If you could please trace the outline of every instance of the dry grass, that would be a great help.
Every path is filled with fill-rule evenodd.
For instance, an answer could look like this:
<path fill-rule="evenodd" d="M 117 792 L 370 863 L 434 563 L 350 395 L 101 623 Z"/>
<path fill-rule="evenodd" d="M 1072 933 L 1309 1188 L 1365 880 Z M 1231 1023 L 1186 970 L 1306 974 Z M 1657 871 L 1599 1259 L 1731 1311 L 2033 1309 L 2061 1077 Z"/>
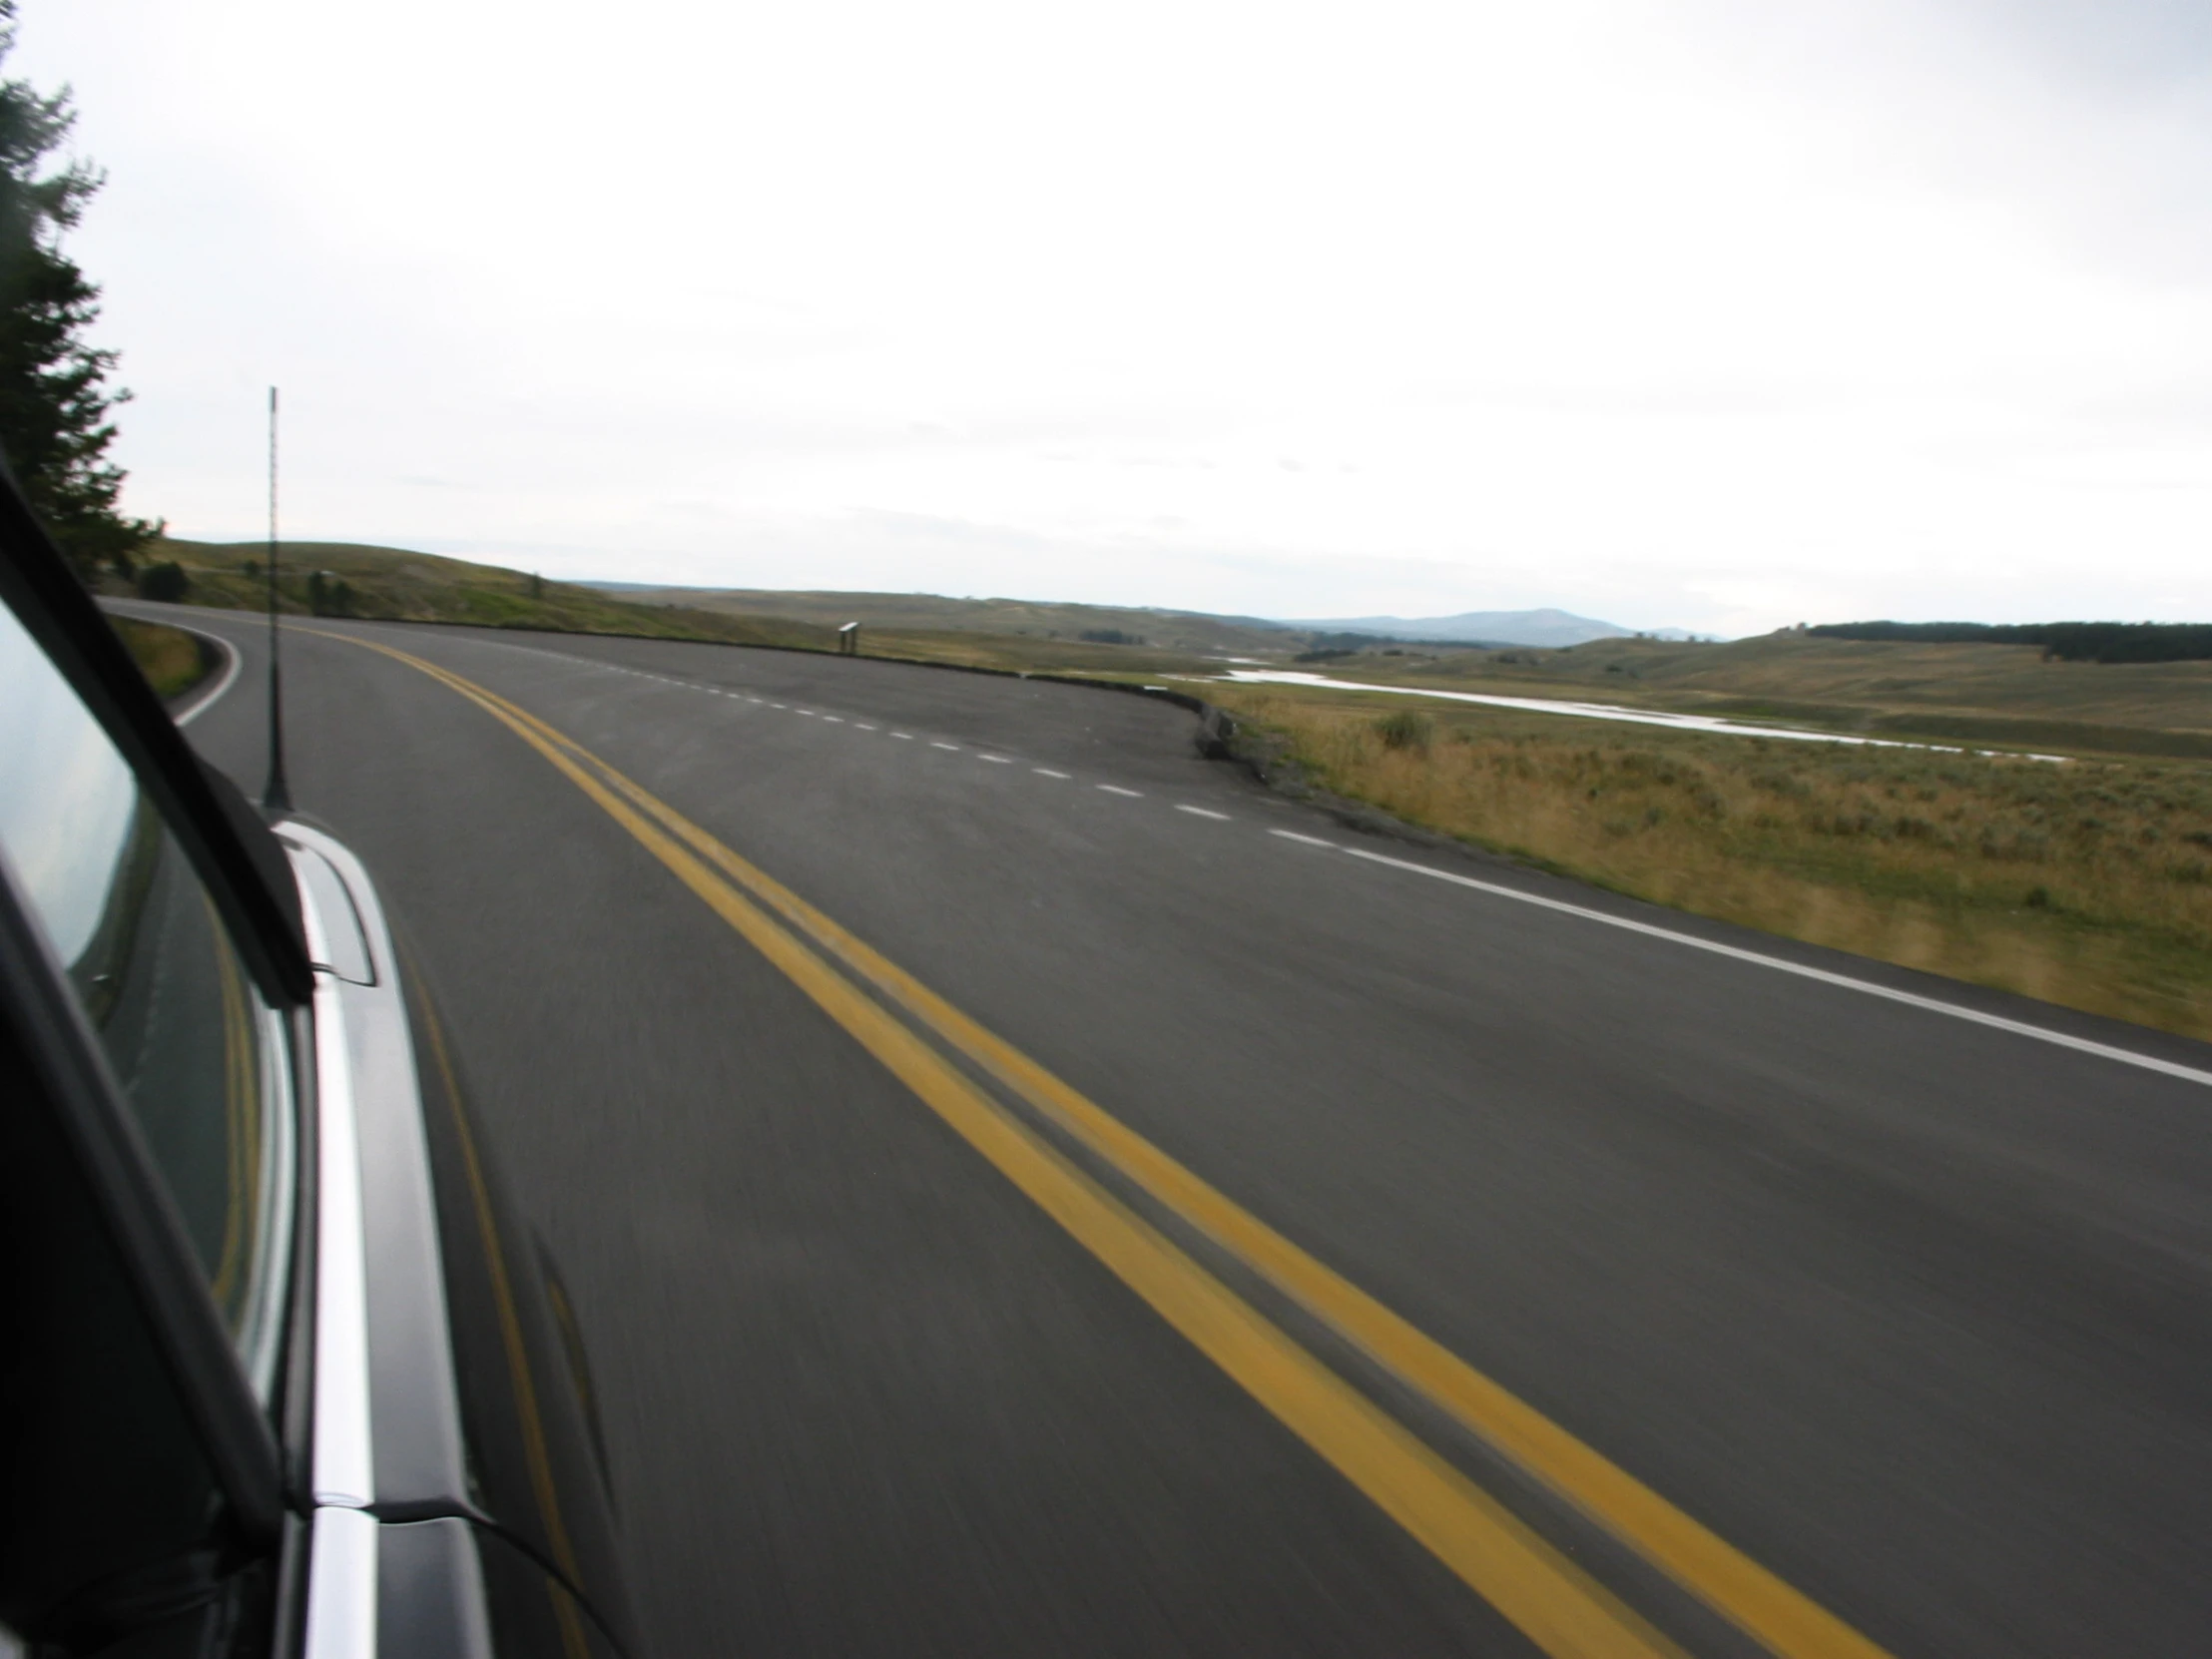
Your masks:
<path fill-rule="evenodd" d="M 156 693 L 165 700 L 174 699 L 199 684 L 208 672 L 208 665 L 194 637 L 176 628 L 110 616 L 110 620 Z"/>
<path fill-rule="evenodd" d="M 1278 733 L 1314 784 L 1439 830 L 1646 898 L 1785 935 L 2199 1037 L 2212 1037 L 2212 765 L 2087 759 L 2066 764 L 1678 733 L 1499 711 L 1414 711 L 1391 699 L 1217 686 L 1209 694 L 1246 719 Z"/>

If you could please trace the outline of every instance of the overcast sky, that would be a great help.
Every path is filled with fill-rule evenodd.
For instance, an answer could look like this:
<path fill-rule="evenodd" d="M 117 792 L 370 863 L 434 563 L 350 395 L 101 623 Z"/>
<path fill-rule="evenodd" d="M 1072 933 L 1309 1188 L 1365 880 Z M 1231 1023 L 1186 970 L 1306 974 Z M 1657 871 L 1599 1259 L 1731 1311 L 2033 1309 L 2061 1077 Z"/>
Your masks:
<path fill-rule="evenodd" d="M 414 0 L 345 8 L 257 0 L 24 0 L 12 73 L 77 88 L 80 146 L 112 179 L 70 248 L 108 293 L 98 339 L 123 351 L 129 505 L 190 537 L 261 534 L 264 387 L 283 387 L 286 535 L 421 546 L 571 577 L 1017 595 L 1295 616 L 1559 606 L 1631 625 L 1750 633 L 1804 618 L 2212 618 L 2212 7 L 2199 0 L 1910 0 L 1302 4 L 1295 0 L 633 1 L 622 7 Z"/>

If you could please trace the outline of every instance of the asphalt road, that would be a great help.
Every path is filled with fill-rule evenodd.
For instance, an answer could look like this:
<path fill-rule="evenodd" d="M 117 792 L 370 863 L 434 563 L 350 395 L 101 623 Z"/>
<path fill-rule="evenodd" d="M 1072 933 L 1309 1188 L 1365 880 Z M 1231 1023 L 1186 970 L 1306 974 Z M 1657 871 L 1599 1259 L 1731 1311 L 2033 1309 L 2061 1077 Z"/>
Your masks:
<path fill-rule="evenodd" d="M 419 656 L 543 719 L 779 880 L 1360 1290 L 1893 1655 L 2202 1654 L 2212 1615 L 2212 1085 L 1693 946 L 1717 941 L 2211 1074 L 2212 1049 L 1652 909 L 1504 865 L 1359 834 L 1196 756 L 1188 714 L 1134 697 L 886 664 L 707 646 L 318 622 Z M 499 1159 L 562 1263 L 598 1376 L 636 1601 L 651 1654 L 1529 1654 L 1540 1648 L 1007 1178 L 581 790 L 487 711 L 417 669 L 353 643 L 292 632 L 286 675 L 293 797 L 363 855 L 434 985 Z M 1093 1160 L 1094 1174 L 1297 1344 L 1693 1653 L 1758 1653 L 1760 1645 L 1409 1386 Z M 263 738 L 258 624 L 199 610 L 179 618 L 239 643 L 248 672 L 188 730 L 207 755 L 258 791 Z M 1659 937 L 1345 852 L 1347 846 L 1678 932 Z"/>

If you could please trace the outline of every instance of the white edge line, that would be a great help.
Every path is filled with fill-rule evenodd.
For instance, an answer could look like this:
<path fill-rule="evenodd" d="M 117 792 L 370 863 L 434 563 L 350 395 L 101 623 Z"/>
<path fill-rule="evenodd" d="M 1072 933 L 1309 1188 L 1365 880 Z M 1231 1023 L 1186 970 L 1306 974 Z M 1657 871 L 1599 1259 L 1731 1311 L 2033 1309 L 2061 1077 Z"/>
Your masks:
<path fill-rule="evenodd" d="M 226 669 L 216 685 L 175 718 L 175 723 L 180 727 L 187 725 L 223 697 L 238 679 L 243 667 L 243 653 L 229 641 L 197 629 L 183 629 L 199 637 L 209 639 L 218 645 L 227 659 Z"/>
<path fill-rule="evenodd" d="M 1281 829 L 1272 829 L 1268 832 L 1273 835 L 1308 845 L 1335 850 L 1341 849 L 1338 844 L 1319 837 L 1292 830 Z"/>
<path fill-rule="evenodd" d="M 2212 1072 L 1994 1014 L 1689 934 L 1356 847 L 1345 847 L 1349 855 L 1507 898 L 1892 1001 L 2195 1083 L 2212 1086 Z"/>
<path fill-rule="evenodd" d="M 156 626 L 167 626 L 217 645 L 225 655 L 227 666 L 216 685 L 197 699 L 183 712 L 172 717 L 179 728 L 189 723 L 223 697 L 238 679 L 243 667 L 243 653 L 232 641 L 210 631 L 167 618 L 151 618 L 116 609 L 105 614 Z"/>

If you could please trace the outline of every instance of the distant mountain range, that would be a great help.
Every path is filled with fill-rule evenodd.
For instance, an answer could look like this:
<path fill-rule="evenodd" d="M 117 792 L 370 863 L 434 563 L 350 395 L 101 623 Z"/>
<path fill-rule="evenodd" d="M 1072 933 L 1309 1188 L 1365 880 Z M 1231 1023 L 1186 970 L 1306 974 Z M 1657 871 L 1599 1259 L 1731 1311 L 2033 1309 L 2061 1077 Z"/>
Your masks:
<path fill-rule="evenodd" d="M 1549 608 L 1523 611 L 1463 613 L 1447 617 L 1412 618 L 1382 616 L 1286 621 L 1281 627 L 1322 632 L 1383 635 L 1410 640 L 1430 640 L 1493 645 L 1521 645 L 1560 648 L 1600 639 L 1630 637 L 1634 631 L 1612 623 L 1578 616 L 1556 609 Z M 1681 630 L 1657 630 L 1652 637 L 1678 639 L 1691 637 Z"/>

